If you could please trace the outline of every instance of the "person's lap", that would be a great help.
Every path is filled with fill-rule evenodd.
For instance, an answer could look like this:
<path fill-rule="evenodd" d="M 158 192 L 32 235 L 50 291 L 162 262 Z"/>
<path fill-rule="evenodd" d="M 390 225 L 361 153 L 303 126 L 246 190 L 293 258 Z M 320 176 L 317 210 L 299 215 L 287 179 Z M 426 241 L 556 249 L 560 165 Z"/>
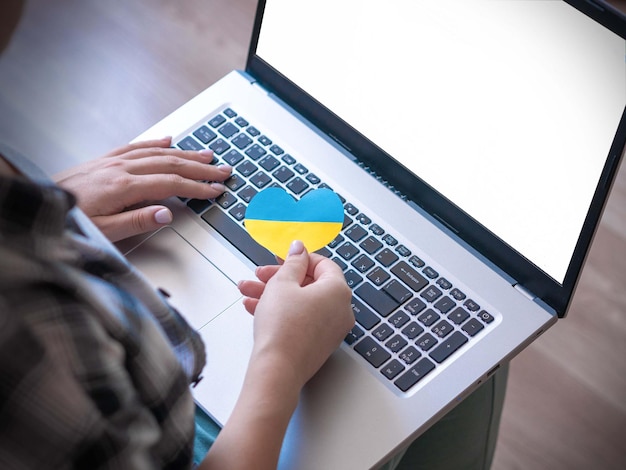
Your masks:
<path fill-rule="evenodd" d="M 490 468 L 495 449 L 504 399 L 508 374 L 508 365 L 502 367 L 478 389 L 452 410 L 382 468 L 384 470 L 434 470 L 467 469 L 477 470 Z M 204 411 L 196 407 L 196 436 L 194 448 L 194 462 L 199 463 L 204 457 L 219 433 L 220 428 Z"/>

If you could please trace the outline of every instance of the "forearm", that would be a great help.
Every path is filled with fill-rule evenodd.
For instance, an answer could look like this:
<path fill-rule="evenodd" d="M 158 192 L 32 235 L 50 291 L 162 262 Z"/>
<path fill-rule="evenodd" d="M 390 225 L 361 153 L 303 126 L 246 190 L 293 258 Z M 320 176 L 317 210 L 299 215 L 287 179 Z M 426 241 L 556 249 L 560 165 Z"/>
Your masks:
<path fill-rule="evenodd" d="M 241 393 L 231 416 L 219 435 L 206 458 L 198 468 L 202 470 L 217 469 L 276 469 L 277 463 L 284 436 L 291 417 L 297 405 L 301 386 L 297 374 L 288 369 L 280 358 L 254 357 L 249 366 Z"/>

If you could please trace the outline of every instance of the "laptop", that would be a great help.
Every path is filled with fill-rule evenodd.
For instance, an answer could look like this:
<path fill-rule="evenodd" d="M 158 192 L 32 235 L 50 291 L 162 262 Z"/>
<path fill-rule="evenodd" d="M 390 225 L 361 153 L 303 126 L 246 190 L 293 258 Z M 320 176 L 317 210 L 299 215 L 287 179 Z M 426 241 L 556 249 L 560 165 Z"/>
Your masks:
<path fill-rule="evenodd" d="M 279 468 L 376 468 L 416 438 L 566 313 L 616 173 L 626 141 L 626 78 L 625 55 L 626 18 L 601 1 L 473 0 L 371 2 L 362 0 L 299 2 L 288 0 L 260 0 L 245 71 L 233 71 L 140 136 L 136 140 L 172 135 L 178 148 L 215 150 L 215 164 L 228 163 L 235 168 L 226 193 L 213 201 L 168 199 L 175 216 L 173 225 L 121 244 L 123 251 L 198 329 L 208 347 L 204 379 L 193 390 L 195 400 L 219 423 L 226 422 L 238 397 L 252 344 L 252 319 L 242 305 L 236 281 L 253 278 L 255 265 L 275 263 L 275 257 L 253 241 L 244 230 L 245 209 L 253 196 L 266 187 L 280 186 L 297 200 L 318 187 L 332 188 L 342 199 L 345 211 L 342 233 L 320 252 L 340 265 L 352 290 L 356 325 L 337 351 L 305 388 L 282 447 Z"/>

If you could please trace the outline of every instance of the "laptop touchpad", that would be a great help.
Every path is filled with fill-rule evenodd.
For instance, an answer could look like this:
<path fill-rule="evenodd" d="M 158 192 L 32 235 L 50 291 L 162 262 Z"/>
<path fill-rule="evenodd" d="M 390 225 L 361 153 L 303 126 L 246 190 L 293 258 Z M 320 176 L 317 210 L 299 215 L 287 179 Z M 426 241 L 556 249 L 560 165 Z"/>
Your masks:
<path fill-rule="evenodd" d="M 187 320 L 195 329 L 199 329 L 210 321 L 242 297 L 235 284 L 171 227 L 167 227 L 160 230 L 125 255 L 148 279 L 155 287 L 161 289 L 170 295 L 169 301 Z"/>

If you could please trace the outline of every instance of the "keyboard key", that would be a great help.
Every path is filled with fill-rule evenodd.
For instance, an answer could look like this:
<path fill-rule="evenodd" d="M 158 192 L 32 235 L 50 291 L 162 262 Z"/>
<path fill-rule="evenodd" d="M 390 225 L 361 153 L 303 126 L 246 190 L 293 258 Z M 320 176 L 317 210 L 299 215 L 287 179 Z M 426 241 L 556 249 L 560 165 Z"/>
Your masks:
<path fill-rule="evenodd" d="M 270 147 L 270 150 L 276 155 L 280 155 L 284 153 L 284 150 L 280 147 L 278 145 L 274 145 Z M 271 144 L 271 141 L 270 142 Z"/>
<path fill-rule="evenodd" d="M 188 207 L 190 207 L 195 213 L 199 214 L 201 213 L 207 208 L 211 205 L 211 201 L 204 199 L 191 199 L 186 203 Z"/>
<path fill-rule="evenodd" d="M 224 162 L 232 166 L 236 165 L 244 159 L 244 156 L 236 150 L 232 149 L 222 155 L 222 160 L 223 158 Z"/>
<path fill-rule="evenodd" d="M 246 130 L 248 134 L 252 136 L 253 137 L 260 135 L 260 131 L 256 128 L 253 126 L 249 126 Z"/>
<path fill-rule="evenodd" d="M 309 184 L 304 180 L 299 177 L 296 177 L 287 183 L 287 188 L 291 190 L 294 194 L 299 194 L 301 193 L 308 188 L 309 188 Z"/>
<path fill-rule="evenodd" d="M 234 121 L 238 126 L 243 127 L 245 127 L 249 125 L 248 121 L 243 118 L 244 117 L 239 117 Z"/>
<path fill-rule="evenodd" d="M 270 176 L 261 171 L 260 171 L 256 173 L 250 178 L 250 182 L 254 184 L 257 188 L 261 189 L 268 185 L 272 180 Z"/>
<path fill-rule="evenodd" d="M 222 207 L 223 209 L 227 209 L 237 202 L 237 198 L 229 192 L 225 192 L 219 196 L 216 200 L 216 203 Z"/>
<path fill-rule="evenodd" d="M 478 314 L 478 318 L 484 322 L 488 324 L 492 322 L 494 319 L 494 317 L 489 313 L 487 311 L 483 310 Z"/>
<path fill-rule="evenodd" d="M 344 340 L 347 344 L 352 345 L 364 335 L 364 332 L 359 327 L 355 325 L 352 329 L 344 339 Z"/>
<path fill-rule="evenodd" d="M 231 145 L 226 141 L 221 138 L 217 138 L 209 147 L 210 149 L 214 151 L 215 154 L 220 155 L 221 155 L 229 149 L 231 148 Z"/>
<path fill-rule="evenodd" d="M 391 351 L 395 353 L 405 347 L 408 343 L 404 338 L 399 335 L 395 335 L 389 340 L 385 344 L 386 347 Z"/>
<path fill-rule="evenodd" d="M 217 134 L 211 130 L 206 126 L 203 125 L 195 131 L 194 131 L 193 135 L 204 144 L 207 144 L 217 137 Z"/>
<path fill-rule="evenodd" d="M 384 292 L 375 288 L 369 283 L 365 282 L 358 287 L 355 291 L 355 294 L 381 316 L 386 317 L 399 306 L 399 303 Z"/>
<path fill-rule="evenodd" d="M 395 249 L 395 250 L 399 255 L 403 257 L 407 257 L 411 255 L 411 251 L 406 247 L 403 245 L 398 245 Z"/>
<path fill-rule="evenodd" d="M 433 302 L 439 298 L 442 294 L 442 292 L 436 287 L 432 285 L 429 285 L 420 295 L 421 297 L 425 299 L 429 302 Z"/>
<path fill-rule="evenodd" d="M 409 258 L 409 263 L 416 267 L 416 268 L 420 268 L 424 266 L 425 264 L 423 260 L 422 260 L 418 257 L 414 255 Z"/>
<path fill-rule="evenodd" d="M 381 373 L 390 380 L 393 379 L 405 369 L 405 368 L 399 361 L 394 359 L 387 364 L 381 369 Z"/>
<path fill-rule="evenodd" d="M 452 308 L 456 306 L 456 302 L 449 297 L 445 296 L 439 299 L 434 305 L 434 307 L 442 313 L 445 314 L 449 312 Z"/>
<path fill-rule="evenodd" d="M 236 242 L 235 247 L 240 251 L 256 265 L 273 265 L 277 264 L 275 256 L 252 239 L 245 229 L 230 218 L 231 217 L 217 207 L 213 206 L 201 216 L 204 221 L 205 221 L 226 239 Z"/>
<path fill-rule="evenodd" d="M 352 266 L 356 268 L 359 272 L 364 273 L 368 271 L 375 264 L 374 261 L 369 258 L 365 255 L 361 254 L 352 261 Z"/>
<path fill-rule="evenodd" d="M 272 140 L 267 137 L 267 136 L 262 135 L 258 137 L 258 141 L 263 145 L 265 146 L 270 145 L 272 144 Z"/>
<path fill-rule="evenodd" d="M 265 149 L 259 145 L 255 144 L 248 148 L 245 153 L 253 160 L 257 160 L 261 157 L 267 153 Z"/>
<path fill-rule="evenodd" d="M 440 288 L 444 290 L 448 290 L 452 287 L 452 283 L 451 283 L 446 279 L 442 277 L 443 278 L 438 279 L 436 283 Z"/>
<path fill-rule="evenodd" d="M 395 313 L 388 318 L 388 322 L 393 326 L 396 328 L 400 328 L 402 327 L 409 321 L 410 317 L 405 313 L 401 311 Z"/>
<path fill-rule="evenodd" d="M 344 273 L 344 276 L 347 284 L 350 288 L 354 288 L 355 287 L 363 281 L 363 278 L 355 271 L 351 269 Z"/>
<path fill-rule="evenodd" d="M 254 173 L 258 168 L 255 164 L 248 160 L 244 160 L 243 162 L 236 167 L 236 170 L 245 177 L 248 177 Z"/>
<path fill-rule="evenodd" d="M 246 210 L 246 205 L 240 202 L 236 204 L 228 211 L 236 220 L 240 221 L 244 219 Z"/>
<path fill-rule="evenodd" d="M 354 224 L 354 225 L 345 231 L 345 235 L 350 239 L 355 242 L 357 242 L 367 235 L 367 231 L 362 227 L 360 225 Z"/>
<path fill-rule="evenodd" d="M 372 334 L 377 340 L 382 342 L 383 341 L 393 334 L 394 330 L 390 325 L 386 324 L 382 324 L 375 329 Z"/>
<path fill-rule="evenodd" d="M 383 266 L 388 267 L 399 259 L 397 255 L 395 255 L 389 248 L 385 248 L 376 255 L 375 259 L 383 265 Z"/>
<path fill-rule="evenodd" d="M 455 331 L 449 338 L 444 341 L 438 346 L 429 354 L 436 362 L 441 363 L 462 346 L 468 341 L 467 337 L 458 331 Z"/>
<path fill-rule="evenodd" d="M 416 342 L 417 346 L 421 348 L 422 350 L 427 351 L 431 349 L 437 342 L 436 338 L 429 333 L 424 333 L 421 337 L 416 340 Z"/>
<path fill-rule="evenodd" d="M 458 289 L 456 288 L 455 288 L 450 291 L 450 295 L 456 300 L 460 302 L 461 301 L 463 301 L 466 297 L 466 295 Z"/>
<path fill-rule="evenodd" d="M 393 247 L 394 246 L 398 244 L 398 242 L 394 237 L 389 234 L 388 234 L 383 237 L 383 241 L 388 245 Z"/>
<path fill-rule="evenodd" d="M 226 118 L 225 117 L 221 115 L 217 115 L 208 122 L 208 123 L 211 127 L 216 128 L 225 122 L 226 122 Z"/>
<path fill-rule="evenodd" d="M 368 225 L 371 223 L 371 219 L 364 214 L 361 213 L 356 217 L 357 221 L 363 225 Z"/>
<path fill-rule="evenodd" d="M 484 328 L 484 326 L 480 321 L 475 318 L 471 318 L 470 320 L 465 323 L 462 327 L 462 330 L 466 332 L 469 335 L 473 337 L 474 336 Z"/>
<path fill-rule="evenodd" d="M 227 109 L 224 109 L 223 113 L 230 118 L 237 116 L 237 113 L 230 108 L 225 108 Z"/>
<path fill-rule="evenodd" d="M 338 255 L 340 255 L 343 259 L 348 260 L 349 260 L 355 256 L 359 252 L 358 248 L 353 245 L 349 242 L 346 242 L 340 246 L 336 251 Z"/>
<path fill-rule="evenodd" d="M 399 358 L 407 364 L 411 364 L 417 360 L 421 355 L 421 354 L 416 348 L 412 346 L 408 346 L 407 348 L 400 353 Z"/>
<path fill-rule="evenodd" d="M 332 253 L 327 247 L 323 247 L 318 250 L 314 252 L 317 253 L 325 257 L 330 258 L 331 258 L 332 254 Z"/>
<path fill-rule="evenodd" d="M 383 290 L 400 304 L 405 302 L 412 297 L 411 291 L 398 281 L 393 278 L 390 282 L 383 287 Z"/>
<path fill-rule="evenodd" d="M 462 324 L 469 316 L 465 309 L 461 308 L 462 307 L 457 307 L 448 315 L 448 319 L 454 323 L 458 325 Z"/>
<path fill-rule="evenodd" d="M 247 147 L 252 143 L 252 139 L 247 135 L 243 133 L 241 133 L 232 139 L 232 143 L 238 148 L 241 150 L 245 149 Z"/>
<path fill-rule="evenodd" d="M 383 247 L 383 245 L 380 241 L 375 238 L 371 236 L 367 238 L 362 242 L 361 241 L 360 247 L 369 254 L 373 254 Z"/>
<path fill-rule="evenodd" d="M 321 180 L 320 179 L 318 176 L 312 173 L 310 173 L 304 178 L 312 184 L 319 184 Z"/>
<path fill-rule="evenodd" d="M 401 261 L 393 267 L 390 271 L 394 274 L 411 289 L 416 292 L 418 292 L 428 285 L 428 281 L 420 274 L 408 264 L 403 261 Z"/>
<path fill-rule="evenodd" d="M 480 307 L 476 302 L 471 299 L 469 299 L 465 301 L 463 305 L 471 312 L 475 312 L 479 310 L 481 308 Z"/>
<path fill-rule="evenodd" d="M 242 177 L 236 174 L 233 174 L 232 176 L 227 179 L 224 183 L 227 188 L 234 192 L 238 191 L 241 187 L 245 186 L 246 182 Z"/>
<path fill-rule="evenodd" d="M 299 163 L 298 164 L 294 166 L 294 170 L 301 175 L 308 173 L 308 169 L 303 165 Z"/>
<path fill-rule="evenodd" d="M 380 226 L 376 224 L 372 224 L 370 227 L 370 231 L 375 235 L 380 236 L 384 234 L 385 232 Z"/>
<path fill-rule="evenodd" d="M 394 383 L 401 391 L 406 391 L 416 384 L 435 368 L 435 366 L 428 358 L 423 358 L 414 366 L 397 379 Z"/>
<path fill-rule="evenodd" d="M 383 347 L 370 337 L 365 337 L 353 348 L 377 369 L 379 367 L 392 357 L 387 351 Z"/>
<path fill-rule="evenodd" d="M 377 267 L 369 273 L 367 277 L 371 282 L 377 286 L 380 286 L 390 278 L 390 276 L 382 267 Z"/>
<path fill-rule="evenodd" d="M 239 128 L 233 124 L 229 122 L 225 124 L 218 130 L 220 134 L 227 138 L 231 137 L 239 132 Z"/>
<path fill-rule="evenodd" d="M 271 172 L 275 169 L 280 165 L 280 162 L 273 155 L 269 154 L 263 158 L 259 161 L 259 165 L 266 170 L 266 171 Z"/>
<path fill-rule="evenodd" d="M 359 300 L 353 296 L 352 297 L 351 306 L 357 323 L 367 330 L 371 329 L 380 322 L 380 317 L 377 315 Z"/>
<path fill-rule="evenodd" d="M 440 317 L 438 314 L 431 309 L 428 309 L 420 315 L 418 316 L 418 320 L 426 326 L 430 326 L 437 321 Z"/>
<path fill-rule="evenodd" d="M 204 149 L 204 146 L 203 146 L 196 140 L 192 137 L 191 136 L 187 136 L 176 145 L 181 149 L 186 150 L 199 151 Z"/>
<path fill-rule="evenodd" d="M 283 163 L 284 162 L 289 165 L 293 165 L 296 161 L 294 157 L 293 158 L 290 154 L 286 154 L 282 156 Z"/>
<path fill-rule="evenodd" d="M 292 170 L 285 166 L 282 166 L 275 171 L 274 171 L 273 175 L 276 179 L 282 183 L 284 183 L 293 177 L 295 174 Z"/>
<path fill-rule="evenodd" d="M 415 316 L 426 308 L 426 303 L 424 302 L 418 298 L 414 298 L 404 306 L 405 310 L 412 315 Z"/>
<path fill-rule="evenodd" d="M 331 258 L 333 259 L 331 260 L 334 261 L 341 269 L 343 271 L 347 270 L 348 266 L 345 262 L 338 257 Z"/>
<path fill-rule="evenodd" d="M 439 276 L 438 272 L 433 269 L 432 267 L 428 266 L 421 271 L 428 277 L 428 278 L 433 279 L 437 278 Z"/>
<path fill-rule="evenodd" d="M 334 249 L 335 248 L 342 242 L 344 241 L 344 237 L 340 234 L 328 244 L 329 247 Z"/>
<path fill-rule="evenodd" d="M 350 203 L 347 203 L 344 208 L 347 213 L 353 216 L 357 214 L 359 211 L 355 206 Z"/>
<path fill-rule="evenodd" d="M 431 328 L 431 331 L 441 338 L 444 338 L 450 334 L 454 329 L 454 327 L 450 323 L 445 320 L 441 320 L 441 321 Z"/>
<path fill-rule="evenodd" d="M 251 200 L 258 192 L 253 186 L 249 185 L 248 185 L 238 193 L 238 196 L 248 204 Z"/>
<path fill-rule="evenodd" d="M 403 328 L 402 333 L 403 334 L 409 339 L 414 339 L 424 331 L 423 327 L 422 327 L 418 324 L 415 322 L 410 322 L 407 326 Z"/>

